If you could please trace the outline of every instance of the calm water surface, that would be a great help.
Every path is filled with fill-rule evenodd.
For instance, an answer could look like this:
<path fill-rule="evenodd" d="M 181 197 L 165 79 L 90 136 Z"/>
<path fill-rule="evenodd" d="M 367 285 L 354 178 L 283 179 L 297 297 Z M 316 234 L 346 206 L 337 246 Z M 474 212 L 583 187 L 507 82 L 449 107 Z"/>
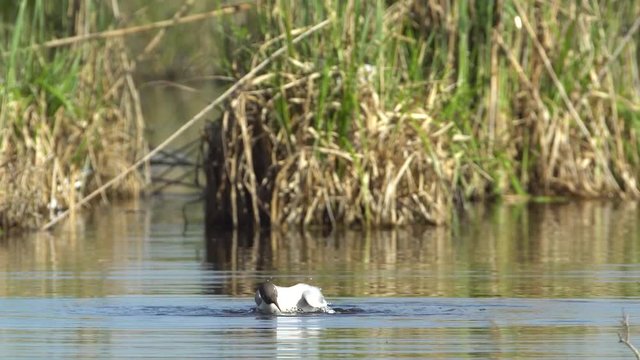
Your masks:
<path fill-rule="evenodd" d="M 186 205 L 187 227 L 183 219 L 184 198 L 166 198 L 97 209 L 85 218 L 73 219 L 52 234 L 37 234 L 0 242 L 0 358 L 124 358 L 145 357 L 298 358 L 302 357 L 423 358 L 631 358 L 631 352 L 616 341 L 622 311 L 629 313 L 632 324 L 640 324 L 640 215 L 635 204 L 594 203 L 543 205 L 507 205 L 473 209 L 450 228 L 407 229 L 393 232 L 301 235 L 296 233 L 266 236 L 217 235 L 205 242 L 200 203 Z M 303 281 L 321 286 L 336 313 L 273 317 L 252 313 L 254 285 L 268 278 L 285 285 Z M 640 330 L 631 333 L 640 341 Z"/>

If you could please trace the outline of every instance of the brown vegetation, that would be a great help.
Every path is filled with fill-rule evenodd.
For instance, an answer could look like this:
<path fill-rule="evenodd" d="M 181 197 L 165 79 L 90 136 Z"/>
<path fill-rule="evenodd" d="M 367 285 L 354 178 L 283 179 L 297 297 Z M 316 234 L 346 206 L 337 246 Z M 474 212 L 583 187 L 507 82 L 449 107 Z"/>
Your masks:
<path fill-rule="evenodd" d="M 36 5 L 33 9 L 24 0 L 20 5 L 13 35 L 19 41 L 8 56 L 12 61 L 5 62 L 3 68 L 9 76 L 2 89 L 3 99 L 0 114 L 3 126 L 0 135 L 0 231 L 15 227 L 36 228 L 60 211 L 72 206 L 87 193 L 123 171 L 147 149 L 143 136 L 144 125 L 136 89 L 131 78 L 133 63 L 127 56 L 122 39 L 112 39 L 103 44 L 94 43 L 78 44 L 55 51 L 40 50 L 28 51 L 21 47 L 22 41 L 29 42 L 45 29 L 37 28 L 35 20 L 58 15 Z M 88 2 L 78 2 L 79 6 L 66 8 L 60 4 L 66 17 L 66 9 L 72 13 L 74 35 L 81 35 L 98 27 L 92 10 L 87 8 Z M 137 194 L 144 182 L 140 173 L 129 176 L 109 192 L 113 194 Z"/>
<path fill-rule="evenodd" d="M 209 221 L 270 225 L 371 225 L 382 226 L 426 222 L 438 224 L 448 222 L 454 200 L 473 199 L 510 195 L 638 198 L 640 107 L 638 50 L 639 4 L 615 6 L 603 1 L 584 3 L 500 1 L 491 2 L 431 1 L 366 2 L 353 0 L 312 2 L 303 6 L 290 1 L 263 2 L 256 15 L 267 29 L 280 29 L 280 36 L 262 32 L 263 42 L 247 59 L 230 50 L 231 70 L 248 68 L 278 43 L 288 48 L 287 57 L 235 93 L 215 131 L 209 132 L 209 144 L 218 144 L 210 160 L 219 166 L 209 201 L 224 199 L 230 204 L 227 217 Z M 289 40 L 311 22 L 331 18 L 332 26 L 298 47 Z"/>

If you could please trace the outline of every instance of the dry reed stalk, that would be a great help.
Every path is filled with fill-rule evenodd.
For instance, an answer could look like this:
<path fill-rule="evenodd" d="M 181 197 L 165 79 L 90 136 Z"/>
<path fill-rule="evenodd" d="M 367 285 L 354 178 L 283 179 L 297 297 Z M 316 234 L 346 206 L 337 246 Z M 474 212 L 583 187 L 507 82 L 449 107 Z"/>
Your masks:
<path fill-rule="evenodd" d="M 536 31 L 534 30 L 518 0 L 512 0 L 515 5 L 522 20 L 523 24 L 536 48 L 541 59 L 548 73 L 558 90 L 570 114 L 585 138 L 589 139 L 589 144 L 594 152 L 598 162 L 606 174 L 609 183 L 608 185 L 617 190 L 621 189 L 610 170 L 605 156 L 602 151 L 594 141 L 591 133 L 581 118 L 569 97 L 562 82 L 559 79 L 553 67 L 545 49 L 538 39 Z"/>
<path fill-rule="evenodd" d="M 49 120 L 34 111 L 37 107 L 43 107 L 43 104 L 35 104 L 24 110 L 17 109 L 25 121 L 25 126 L 15 132 L 18 136 L 10 135 L 3 138 L 4 148 L 0 156 L 6 164 L 0 170 L 0 178 L 6 193 L 0 193 L 0 203 L 4 204 L 1 214 L 3 221 L 2 227 L 6 230 L 13 227 L 34 228 L 42 222 L 46 213 L 54 214 L 57 210 L 71 205 L 80 194 L 78 190 L 92 187 L 92 180 L 99 183 L 99 178 L 110 174 L 112 165 L 131 158 L 131 150 L 129 145 L 122 146 L 122 133 L 103 125 L 101 121 L 88 121 L 86 127 L 79 127 L 73 124 L 76 120 L 69 119 L 61 110 L 57 112 L 54 120 Z M 100 147 L 110 143 L 119 149 L 111 153 L 103 151 L 101 157 L 93 160 L 90 167 L 79 167 L 72 159 L 76 156 L 77 146 L 86 142 L 89 152 L 95 152 L 94 145 Z M 133 191 L 130 185 L 123 184 L 115 190 L 120 193 Z M 112 124 L 117 124 L 125 120 L 117 117 L 108 117 L 107 121 Z M 98 133 L 102 142 L 93 144 Z M 87 172 L 89 168 L 93 169 L 93 176 L 88 176 Z M 38 133 L 33 133 L 31 129 L 38 129 Z M 52 167 L 52 172 L 43 171 Z"/>
<path fill-rule="evenodd" d="M 177 25 L 206 20 L 207 19 L 249 10 L 255 2 L 244 2 L 231 5 L 224 6 L 219 9 L 203 13 L 184 16 L 156 22 L 148 24 L 121 29 L 109 30 L 101 32 L 84 34 L 65 38 L 52 40 L 39 44 L 32 45 L 27 49 L 32 51 L 37 50 L 67 46 L 83 42 L 95 40 L 105 40 L 113 38 L 128 36 L 133 34 L 161 29 L 165 29 Z M 4 52 L 4 57 L 8 54 Z"/>
<path fill-rule="evenodd" d="M 415 120 L 402 120 L 404 125 L 392 128 L 387 125 L 392 120 L 401 120 L 399 116 L 367 107 L 377 105 L 375 90 L 369 87 L 360 102 L 363 113 L 373 118 L 361 135 L 354 131 L 355 147 L 352 152 L 341 151 L 333 142 L 319 139 L 317 133 L 308 128 L 306 111 L 296 111 L 290 125 L 293 133 L 293 148 L 289 149 L 281 139 L 286 135 L 283 129 L 276 132 L 271 128 L 267 129 L 279 169 L 276 176 L 267 180 L 273 182 L 274 191 L 270 204 L 261 204 L 269 207 L 272 225 L 283 228 L 298 224 L 302 226 L 319 225 L 323 222 L 339 225 L 363 225 L 367 222 L 379 226 L 408 224 L 421 222 L 442 223 L 447 222 L 448 191 L 436 177 L 426 176 L 434 166 L 432 159 L 424 155 L 422 142 L 410 122 Z M 240 172 L 228 171 L 230 184 L 237 183 L 240 178 L 253 178 L 252 171 L 254 164 L 250 163 L 249 134 L 244 133 L 253 129 L 244 124 L 260 124 L 254 120 L 259 115 L 247 109 L 261 109 L 271 114 L 275 105 L 270 99 L 281 94 L 277 88 L 260 87 L 260 91 L 253 89 L 237 93 L 236 98 L 243 101 L 232 101 L 223 119 L 234 118 L 240 126 L 224 126 L 231 133 L 226 136 L 226 147 L 244 150 L 227 153 L 227 161 Z M 287 83 L 285 96 L 288 100 L 305 97 L 299 108 L 315 108 L 316 95 L 312 93 L 305 76 L 295 79 L 295 74 L 288 73 L 285 77 L 294 79 Z M 454 166 L 443 154 L 434 154 L 440 164 L 446 164 L 443 176 L 451 176 Z M 252 184 L 239 184 L 231 187 L 246 189 L 250 195 L 257 193 Z M 367 219 L 358 205 L 369 208 L 371 213 Z M 364 179 L 359 180 L 358 172 L 369 174 Z M 423 119 L 428 118 L 421 114 L 414 114 L 416 118 Z M 334 177 L 338 172 L 343 174 L 341 178 Z M 396 133 L 396 137 L 390 137 L 391 130 Z M 436 135 L 433 142 L 439 142 Z"/>

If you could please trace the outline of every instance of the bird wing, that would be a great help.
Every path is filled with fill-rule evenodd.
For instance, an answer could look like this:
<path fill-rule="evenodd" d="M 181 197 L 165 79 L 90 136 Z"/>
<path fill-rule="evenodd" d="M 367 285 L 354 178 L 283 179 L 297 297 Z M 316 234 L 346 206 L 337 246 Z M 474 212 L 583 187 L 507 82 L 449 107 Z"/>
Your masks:
<path fill-rule="evenodd" d="M 302 295 L 303 298 L 308 305 L 315 308 L 322 308 L 327 306 L 327 304 L 320 290 L 320 289 L 313 287 L 304 291 Z"/>

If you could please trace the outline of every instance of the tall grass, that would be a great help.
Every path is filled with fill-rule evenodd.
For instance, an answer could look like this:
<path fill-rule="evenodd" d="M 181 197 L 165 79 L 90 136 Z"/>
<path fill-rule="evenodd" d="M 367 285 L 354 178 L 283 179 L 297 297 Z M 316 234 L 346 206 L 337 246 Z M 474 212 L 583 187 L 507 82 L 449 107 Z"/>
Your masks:
<path fill-rule="evenodd" d="M 219 193 L 233 189 L 242 195 L 235 206 L 236 215 L 246 213 L 242 198 L 260 198 L 261 211 L 274 225 L 391 225 L 421 222 L 442 223 L 449 221 L 454 201 L 507 196 L 563 195 L 635 198 L 639 197 L 640 155 L 638 146 L 640 123 L 639 31 L 640 3 L 631 2 L 586 1 L 582 2 L 494 0 L 485 1 L 417 0 L 382 1 L 338 0 L 308 1 L 276 0 L 259 2 L 255 16 L 258 30 L 246 38 L 230 37 L 226 62 L 234 69 L 248 69 L 276 47 L 288 46 L 287 56 L 229 101 L 220 133 L 224 147 L 224 168 L 227 184 L 216 189 Z M 264 165 L 270 169 L 255 187 L 245 180 L 257 168 L 239 131 L 249 129 L 254 139 L 269 139 Z M 289 44 L 293 34 L 326 18 L 332 19 L 332 26 L 299 46 Z"/>
<path fill-rule="evenodd" d="M 22 0 L 3 3 L 0 37 L 0 73 L 3 79 L 0 83 L 2 98 L 0 110 L 0 232 L 15 227 L 37 227 L 49 217 L 80 199 L 84 193 L 100 185 L 103 180 L 112 177 L 130 164 L 144 150 L 143 127 L 137 108 L 137 92 L 126 81 L 129 65 L 120 40 L 111 40 L 104 43 L 82 43 L 63 48 L 34 50 L 32 46 L 56 37 L 60 38 L 103 30 L 113 17 L 109 8 L 99 1 L 66 1 Z M 137 192 L 142 182 L 138 176 L 133 176 L 114 190 L 119 194 Z"/>

